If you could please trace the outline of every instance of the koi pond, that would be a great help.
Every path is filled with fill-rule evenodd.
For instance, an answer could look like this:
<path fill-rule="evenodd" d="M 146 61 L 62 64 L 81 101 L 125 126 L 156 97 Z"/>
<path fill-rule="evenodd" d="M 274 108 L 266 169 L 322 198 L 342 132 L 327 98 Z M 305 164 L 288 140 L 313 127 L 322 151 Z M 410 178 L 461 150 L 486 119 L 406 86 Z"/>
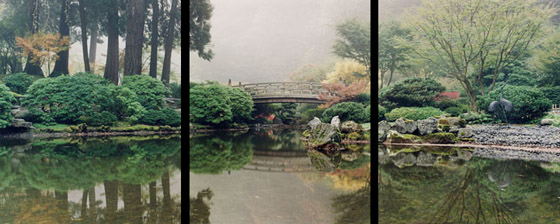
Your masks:
<path fill-rule="evenodd" d="M 379 223 L 560 223 L 560 155 L 553 153 L 536 152 L 481 148 L 468 149 L 462 148 L 393 146 L 378 145 L 378 204 Z"/>
<path fill-rule="evenodd" d="M 130 137 L 54 139 L 42 139 L 20 140 L 0 139 L 0 223 L 181 223 L 181 135 L 176 136 Z"/>
<path fill-rule="evenodd" d="M 251 130 L 244 132 L 215 132 L 208 134 L 199 134 L 190 137 L 189 150 L 190 170 L 189 175 L 190 223 L 227 223 L 231 224 L 262 223 L 270 224 L 281 223 L 307 224 L 314 223 L 370 223 L 370 201 L 371 197 L 370 172 L 370 144 L 343 145 L 346 151 L 332 155 L 328 155 L 315 151 L 308 151 L 301 139 L 302 130 L 270 130 Z"/>

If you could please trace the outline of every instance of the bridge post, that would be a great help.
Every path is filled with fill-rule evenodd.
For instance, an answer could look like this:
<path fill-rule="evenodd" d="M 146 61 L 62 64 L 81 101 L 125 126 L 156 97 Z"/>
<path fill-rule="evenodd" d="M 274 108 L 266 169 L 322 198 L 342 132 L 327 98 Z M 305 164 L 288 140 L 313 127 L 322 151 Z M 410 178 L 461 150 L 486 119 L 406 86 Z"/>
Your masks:
<path fill-rule="evenodd" d="M 241 88 L 241 82 L 239 80 L 239 85 Z"/>
<path fill-rule="evenodd" d="M 229 79 L 228 84 L 228 86 L 231 86 L 231 79 Z"/>

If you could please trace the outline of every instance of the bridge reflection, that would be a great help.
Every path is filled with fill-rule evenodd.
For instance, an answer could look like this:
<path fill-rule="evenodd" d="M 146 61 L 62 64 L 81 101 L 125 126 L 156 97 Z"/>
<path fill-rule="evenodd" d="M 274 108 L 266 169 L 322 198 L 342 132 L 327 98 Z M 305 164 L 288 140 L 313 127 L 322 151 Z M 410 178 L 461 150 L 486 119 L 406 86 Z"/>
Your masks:
<path fill-rule="evenodd" d="M 300 151 L 302 150 L 294 151 L 287 150 L 271 151 L 269 150 L 265 151 L 254 150 L 253 155 L 251 162 L 247 164 L 243 167 L 244 170 L 248 170 L 268 172 L 284 172 L 288 173 L 311 172 L 315 171 L 314 167 L 309 158 L 306 151 Z"/>

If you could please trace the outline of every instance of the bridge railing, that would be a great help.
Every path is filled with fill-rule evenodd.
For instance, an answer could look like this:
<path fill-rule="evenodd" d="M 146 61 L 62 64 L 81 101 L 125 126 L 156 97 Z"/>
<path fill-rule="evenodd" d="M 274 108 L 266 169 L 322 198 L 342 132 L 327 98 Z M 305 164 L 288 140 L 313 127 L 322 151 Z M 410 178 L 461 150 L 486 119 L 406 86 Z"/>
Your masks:
<path fill-rule="evenodd" d="M 239 86 L 233 86 L 244 89 L 244 91 L 250 94 L 254 98 L 276 96 L 290 96 L 313 97 L 315 98 L 319 96 L 319 94 L 325 94 L 329 96 L 333 95 L 327 91 L 323 88 L 321 83 L 301 82 L 270 82 L 268 83 L 264 83 L 246 84 Z"/>

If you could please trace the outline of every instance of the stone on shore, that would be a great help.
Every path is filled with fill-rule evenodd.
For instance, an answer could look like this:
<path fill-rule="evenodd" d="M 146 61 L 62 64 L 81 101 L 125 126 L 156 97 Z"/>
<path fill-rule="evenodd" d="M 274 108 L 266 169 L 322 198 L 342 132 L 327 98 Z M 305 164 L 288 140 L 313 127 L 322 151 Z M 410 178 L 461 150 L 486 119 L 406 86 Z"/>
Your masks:
<path fill-rule="evenodd" d="M 425 135 L 433 133 L 437 131 L 437 127 L 438 121 L 436 118 L 432 117 L 426 119 L 417 121 L 417 125 L 418 131 L 420 135 Z"/>
<path fill-rule="evenodd" d="M 393 129 L 400 133 L 405 134 L 410 134 L 414 133 L 417 129 L 417 125 L 415 121 L 411 120 L 405 120 L 401 118 L 400 118 L 396 120 L 393 126 Z"/>

